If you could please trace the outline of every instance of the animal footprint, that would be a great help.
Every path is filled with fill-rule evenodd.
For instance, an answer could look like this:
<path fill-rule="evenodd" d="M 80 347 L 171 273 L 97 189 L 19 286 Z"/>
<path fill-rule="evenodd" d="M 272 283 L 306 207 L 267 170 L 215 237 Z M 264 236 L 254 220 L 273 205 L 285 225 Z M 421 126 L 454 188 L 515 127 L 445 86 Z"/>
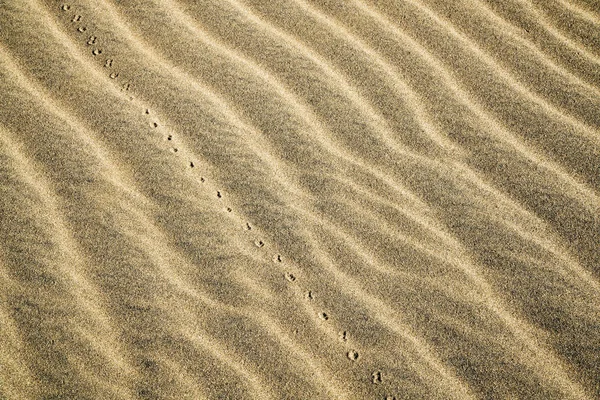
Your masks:
<path fill-rule="evenodd" d="M 252 230 L 252 229 L 251 225 L 247 222 L 245 228 L 245 230 L 249 230 L 248 231 Z"/>
<path fill-rule="evenodd" d="M 194 168 L 194 166 L 195 166 L 193 162 L 190 162 L 189 164 L 190 168 Z"/>
<path fill-rule="evenodd" d="M 107 68 L 112 67 L 113 63 L 113 59 L 106 59 L 104 66 L 105 67 Z M 118 75 L 118 72 L 115 77 L 115 79 Z"/>
<path fill-rule="evenodd" d="M 359 357 L 358 351 L 352 350 L 347 353 L 348 360 L 349 358 L 352 361 L 356 361 Z"/>
<path fill-rule="evenodd" d="M 67 11 L 70 10 L 71 6 L 70 8 L 70 5 L 66 4 L 63 4 L 61 8 L 63 11 Z"/>
<path fill-rule="evenodd" d="M 319 316 L 321 319 L 326 321 L 330 319 L 329 318 L 328 314 L 327 314 L 323 312 L 319 314 Z"/>
<path fill-rule="evenodd" d="M 288 281 L 293 282 L 297 279 L 296 278 L 293 274 L 285 272 L 285 277 Z"/>
<path fill-rule="evenodd" d="M 119 75 L 119 73 L 114 72 L 112 73 L 108 76 L 112 79 L 116 79 Z"/>
<path fill-rule="evenodd" d="M 150 113 L 149 109 L 147 109 L 144 111 L 146 112 L 144 113 L 149 115 Z"/>
<path fill-rule="evenodd" d="M 230 213 L 231 211 L 232 213 L 232 208 L 230 207 L 228 207 L 227 206 L 226 211 Z"/>
<path fill-rule="evenodd" d="M 255 240 L 255 245 L 260 248 L 264 247 L 265 243 L 261 240 L 257 240 L 256 242 Z"/>
<path fill-rule="evenodd" d="M 306 295 L 306 296 L 309 300 L 313 300 L 314 298 L 312 291 L 308 291 Z"/>
<path fill-rule="evenodd" d="M 77 30 L 82 33 L 86 31 L 87 29 L 88 28 L 82 26 L 77 29 Z"/>
<path fill-rule="evenodd" d="M 102 50 L 100 49 L 94 49 L 92 52 L 92 54 L 96 56 L 102 53 Z"/>
<path fill-rule="evenodd" d="M 75 15 L 72 20 L 72 22 L 77 22 L 81 20 L 82 16 L 80 15 Z"/>
<path fill-rule="evenodd" d="M 382 373 L 379 371 L 372 373 L 372 382 L 373 384 L 377 384 L 382 382 Z"/>
<path fill-rule="evenodd" d="M 130 83 L 126 83 L 122 86 L 122 90 L 124 91 L 128 91 L 130 89 L 131 85 Z"/>
<path fill-rule="evenodd" d="M 97 43 L 97 37 L 95 36 L 91 36 L 88 38 L 87 45 L 93 45 Z"/>
<path fill-rule="evenodd" d="M 278 263 L 282 262 L 282 258 L 280 254 L 276 255 L 274 258 L 274 262 L 280 262 Z"/>
<path fill-rule="evenodd" d="M 222 198 L 222 194 L 221 191 L 217 191 L 217 196 L 220 200 Z"/>
<path fill-rule="evenodd" d="M 347 337 L 347 331 L 343 331 L 341 332 L 340 333 L 340 339 L 345 342 L 348 338 Z"/>

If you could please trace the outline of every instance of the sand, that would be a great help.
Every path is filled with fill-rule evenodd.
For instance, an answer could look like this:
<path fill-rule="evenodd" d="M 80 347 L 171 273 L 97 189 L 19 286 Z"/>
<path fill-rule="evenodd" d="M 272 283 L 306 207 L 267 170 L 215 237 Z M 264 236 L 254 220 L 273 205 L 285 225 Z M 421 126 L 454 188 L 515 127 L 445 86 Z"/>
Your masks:
<path fill-rule="evenodd" d="M 84 0 L 9 0 L 0 2 L 0 399 L 600 399 L 600 2 L 594 0 Z"/>

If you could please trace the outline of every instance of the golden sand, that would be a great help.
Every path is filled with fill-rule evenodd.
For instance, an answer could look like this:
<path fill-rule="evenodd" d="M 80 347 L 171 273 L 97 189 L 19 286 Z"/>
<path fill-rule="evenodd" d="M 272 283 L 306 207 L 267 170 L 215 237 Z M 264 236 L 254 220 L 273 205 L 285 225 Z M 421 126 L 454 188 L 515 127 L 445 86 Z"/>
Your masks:
<path fill-rule="evenodd" d="M 0 0 L 0 399 L 600 399 L 600 2 L 594 0 L 76 0 Z"/>

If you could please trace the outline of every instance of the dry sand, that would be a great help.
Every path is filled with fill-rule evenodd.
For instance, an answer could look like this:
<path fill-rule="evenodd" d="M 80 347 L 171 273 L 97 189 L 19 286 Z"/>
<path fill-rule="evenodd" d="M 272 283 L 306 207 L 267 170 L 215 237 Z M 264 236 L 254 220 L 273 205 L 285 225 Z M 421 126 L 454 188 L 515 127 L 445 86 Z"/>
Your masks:
<path fill-rule="evenodd" d="M 0 399 L 600 399 L 600 2 L 594 0 L 205 0 L 1 0 L 0 9 Z"/>

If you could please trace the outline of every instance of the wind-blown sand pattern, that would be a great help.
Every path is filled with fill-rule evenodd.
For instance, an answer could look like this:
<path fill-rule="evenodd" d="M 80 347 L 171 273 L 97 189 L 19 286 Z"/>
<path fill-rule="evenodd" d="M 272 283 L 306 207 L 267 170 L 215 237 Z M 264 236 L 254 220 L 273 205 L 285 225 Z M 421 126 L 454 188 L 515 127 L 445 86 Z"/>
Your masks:
<path fill-rule="evenodd" d="M 600 399 L 600 2 L 593 0 L 194 0 L 6 0 L 0 4 L 0 399 Z"/>

